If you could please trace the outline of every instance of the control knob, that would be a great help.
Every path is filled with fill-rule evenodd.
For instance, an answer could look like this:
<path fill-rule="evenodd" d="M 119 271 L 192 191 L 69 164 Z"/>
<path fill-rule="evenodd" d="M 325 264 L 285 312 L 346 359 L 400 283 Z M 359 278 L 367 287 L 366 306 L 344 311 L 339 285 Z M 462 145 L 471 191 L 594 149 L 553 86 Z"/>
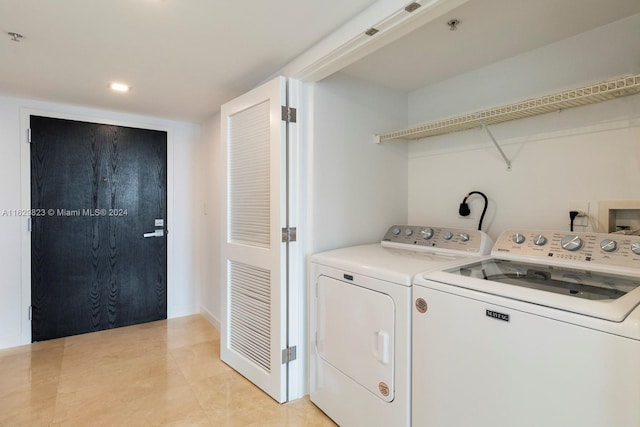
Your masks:
<path fill-rule="evenodd" d="M 463 232 L 459 234 L 459 237 L 462 242 L 465 242 L 469 241 L 470 237 L 471 236 L 467 233 Z"/>
<path fill-rule="evenodd" d="M 434 232 L 435 231 L 431 228 L 425 228 L 420 232 L 424 240 L 428 240 L 429 239 L 433 236 Z"/>
<path fill-rule="evenodd" d="M 407 236 L 411 236 L 413 234 L 413 230 L 411 228 L 407 228 L 406 230 L 405 228 L 405 235 Z"/>
<path fill-rule="evenodd" d="M 400 228 L 398 227 L 393 227 L 392 230 L 392 234 L 396 236 L 398 236 L 401 232 Z"/>
<path fill-rule="evenodd" d="M 576 251 L 582 248 L 583 244 L 583 240 L 579 236 L 575 235 L 568 235 L 563 237 L 561 241 L 561 245 L 563 249 L 570 251 Z"/>
<path fill-rule="evenodd" d="M 547 238 L 544 236 L 540 234 L 536 236 L 533 241 L 536 246 L 544 246 L 547 242 Z"/>
<path fill-rule="evenodd" d="M 635 242 L 631 244 L 631 250 L 634 254 L 639 255 L 640 255 L 640 240 L 639 242 Z"/>
<path fill-rule="evenodd" d="M 447 240 L 451 240 L 453 236 L 453 233 L 449 231 L 446 231 L 443 236 L 444 239 Z"/>
<path fill-rule="evenodd" d="M 602 241 L 601 240 L 600 247 L 601 249 L 606 252 L 613 252 L 618 249 L 618 245 L 616 241 L 611 239 L 606 239 Z"/>
<path fill-rule="evenodd" d="M 521 244 L 525 242 L 526 239 L 525 236 L 519 233 L 517 233 L 512 236 L 512 241 L 517 244 Z"/>

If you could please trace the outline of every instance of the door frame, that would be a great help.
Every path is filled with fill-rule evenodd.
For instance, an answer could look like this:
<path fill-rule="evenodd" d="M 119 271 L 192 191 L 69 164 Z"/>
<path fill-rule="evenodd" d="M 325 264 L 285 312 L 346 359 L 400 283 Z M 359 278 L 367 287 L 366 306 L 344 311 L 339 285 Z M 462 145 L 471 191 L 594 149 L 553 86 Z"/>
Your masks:
<path fill-rule="evenodd" d="M 173 230 L 174 206 L 174 175 L 173 165 L 174 153 L 173 134 L 170 128 L 149 123 L 131 122 L 125 120 L 108 118 L 55 111 L 21 108 L 20 113 L 20 129 L 21 193 L 20 207 L 24 210 L 31 210 L 31 179 L 30 146 L 28 142 L 28 130 L 30 126 L 30 119 L 32 115 L 100 124 L 161 131 L 167 132 L 167 222 L 169 232 L 167 236 L 167 309 L 169 313 L 169 303 L 173 288 L 173 256 L 174 236 Z M 20 334 L 21 344 L 31 344 L 32 334 L 30 315 L 31 297 L 31 234 L 28 230 L 28 224 L 29 216 L 21 217 L 21 305 L 20 309 L 21 317 L 21 329 Z"/>

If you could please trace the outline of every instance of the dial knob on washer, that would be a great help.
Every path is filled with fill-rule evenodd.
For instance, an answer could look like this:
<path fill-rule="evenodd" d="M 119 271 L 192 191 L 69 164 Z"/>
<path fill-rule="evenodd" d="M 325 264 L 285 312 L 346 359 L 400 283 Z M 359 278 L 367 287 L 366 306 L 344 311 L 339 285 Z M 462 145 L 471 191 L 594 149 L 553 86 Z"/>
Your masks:
<path fill-rule="evenodd" d="M 631 251 L 635 254 L 640 255 L 640 240 L 639 242 L 635 242 L 631 244 Z"/>
<path fill-rule="evenodd" d="M 398 236 L 401 232 L 400 228 L 398 227 L 393 227 L 392 230 L 392 234 L 396 236 Z"/>
<path fill-rule="evenodd" d="M 451 240 L 453 236 L 453 233 L 449 231 L 446 231 L 443 236 L 444 239 L 447 240 Z"/>
<path fill-rule="evenodd" d="M 413 230 L 411 228 L 407 228 L 406 230 L 405 228 L 405 235 L 407 236 L 411 236 L 413 234 Z"/>
<path fill-rule="evenodd" d="M 521 244 L 525 242 L 526 239 L 525 236 L 519 233 L 517 233 L 512 236 L 512 241 L 517 244 Z"/>
<path fill-rule="evenodd" d="M 618 247 L 617 243 L 615 240 L 609 239 L 605 239 L 600 243 L 600 247 L 603 251 L 608 252 L 614 252 Z"/>
<path fill-rule="evenodd" d="M 544 246 L 547 242 L 547 238 L 544 236 L 540 234 L 536 236 L 533 241 L 536 246 Z"/>
<path fill-rule="evenodd" d="M 426 240 L 430 239 L 433 235 L 434 234 L 434 230 L 431 228 L 425 228 L 420 232 L 422 236 L 423 239 Z"/>
<path fill-rule="evenodd" d="M 575 235 L 568 235 L 563 237 L 561 241 L 561 245 L 563 249 L 570 251 L 576 251 L 582 248 L 583 244 L 583 240 L 579 236 Z"/>
<path fill-rule="evenodd" d="M 460 233 L 459 236 L 460 240 L 464 242 L 469 241 L 470 237 L 471 236 L 467 233 L 463 232 L 464 233 Z"/>

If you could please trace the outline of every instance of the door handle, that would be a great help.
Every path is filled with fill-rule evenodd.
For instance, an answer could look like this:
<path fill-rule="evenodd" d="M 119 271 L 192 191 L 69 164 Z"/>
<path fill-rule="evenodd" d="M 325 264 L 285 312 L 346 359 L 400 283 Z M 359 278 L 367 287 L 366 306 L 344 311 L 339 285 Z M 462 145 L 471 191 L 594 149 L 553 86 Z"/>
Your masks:
<path fill-rule="evenodd" d="M 142 234 L 144 238 L 159 237 L 163 237 L 164 235 L 164 230 L 162 229 L 157 229 L 153 232 L 147 233 Z"/>
<path fill-rule="evenodd" d="M 372 352 L 375 357 L 384 365 L 388 364 L 390 360 L 389 347 L 389 334 L 382 330 L 373 332 L 374 338 Z"/>

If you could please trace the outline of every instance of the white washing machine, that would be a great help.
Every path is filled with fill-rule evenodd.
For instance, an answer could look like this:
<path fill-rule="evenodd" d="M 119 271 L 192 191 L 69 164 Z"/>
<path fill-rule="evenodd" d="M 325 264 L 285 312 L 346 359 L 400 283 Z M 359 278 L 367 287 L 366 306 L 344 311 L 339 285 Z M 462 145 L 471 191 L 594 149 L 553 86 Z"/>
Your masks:
<path fill-rule="evenodd" d="M 381 243 L 344 248 L 312 255 L 310 271 L 310 396 L 311 400 L 340 426 L 410 426 L 411 356 L 411 286 L 414 275 L 422 271 L 447 265 L 461 258 L 477 257 L 490 251 L 492 242 L 484 232 L 420 226 L 392 226 L 385 235 Z"/>
<path fill-rule="evenodd" d="M 413 289 L 413 393 L 412 418 L 414 427 L 496 427 L 640 427 L 640 237 L 607 234 L 514 230 L 503 233 L 495 243 L 491 256 L 469 262 L 461 262 L 439 271 L 416 276 Z"/>

